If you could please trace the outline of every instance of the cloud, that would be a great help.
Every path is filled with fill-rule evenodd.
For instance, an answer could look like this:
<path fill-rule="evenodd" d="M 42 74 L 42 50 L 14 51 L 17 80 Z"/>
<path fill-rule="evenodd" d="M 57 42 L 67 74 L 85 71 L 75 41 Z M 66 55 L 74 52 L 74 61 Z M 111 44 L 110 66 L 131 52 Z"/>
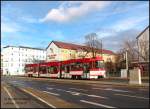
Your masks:
<path fill-rule="evenodd" d="M 140 31 L 136 29 L 132 29 L 128 30 L 122 31 L 116 33 L 116 35 L 111 35 L 108 37 L 103 37 L 102 39 L 103 43 L 103 47 L 110 50 L 117 51 L 121 48 L 124 40 L 128 39 L 132 40 L 136 40 L 137 35 L 141 32 L 142 31 Z"/>
<path fill-rule="evenodd" d="M 105 29 L 104 28 L 100 29 L 98 29 L 96 33 L 98 34 L 99 38 L 101 38 L 103 42 L 103 46 L 104 48 L 116 51 L 118 51 L 122 46 L 123 41 L 127 39 L 131 39 L 136 40 L 136 36 L 142 31 L 140 27 L 139 29 L 140 25 L 144 22 L 142 21 L 148 20 L 148 17 L 136 17 L 138 18 L 133 17 L 131 18 L 122 19 L 116 22 L 116 24 L 114 21 L 113 25 L 110 25 L 109 28 Z"/>
<path fill-rule="evenodd" d="M 22 16 L 21 19 L 22 20 L 28 23 L 38 23 L 38 20 L 30 16 Z"/>
<path fill-rule="evenodd" d="M 149 17 L 147 16 L 143 17 L 138 17 L 134 18 L 136 17 L 131 18 L 127 18 L 119 21 L 115 24 L 113 24 L 112 28 L 116 29 L 118 31 L 124 30 L 128 30 L 133 28 L 138 25 L 142 22 L 149 19 Z"/>
<path fill-rule="evenodd" d="M 110 25 L 109 28 L 100 28 L 96 30 L 96 32 L 100 39 L 101 38 L 106 38 L 118 36 L 118 33 L 122 39 L 122 35 L 127 34 L 127 32 L 125 31 L 130 31 L 130 34 L 129 36 L 131 36 L 131 32 L 130 30 L 136 29 L 140 29 L 139 28 L 142 22 L 143 23 L 144 21 L 148 21 L 149 16 L 148 18 L 148 16 L 143 16 L 145 17 L 139 17 L 135 18 L 135 17 L 130 18 L 122 19 L 118 21 L 113 23 L 113 25 Z"/>
<path fill-rule="evenodd" d="M 19 25 L 15 23 L 3 23 L 2 21 L 1 26 L 1 32 L 4 33 L 4 32 L 7 33 L 5 32 L 10 33 L 17 32 L 22 30 L 22 27 Z"/>
<path fill-rule="evenodd" d="M 46 16 L 42 19 L 39 20 L 42 22 L 49 21 L 62 22 L 66 22 L 76 18 L 79 17 L 83 16 L 90 12 L 95 11 L 102 9 L 110 4 L 110 2 L 106 1 L 108 2 L 104 1 L 85 1 L 87 2 L 83 1 L 85 2 L 81 1 L 68 1 L 70 2 L 65 2 L 61 4 L 58 8 L 50 10 Z"/>
<path fill-rule="evenodd" d="M 115 36 L 117 33 L 118 32 L 114 29 L 108 28 L 101 28 L 96 31 L 98 32 L 96 32 L 99 37 L 99 38 L 103 38 L 111 36 Z"/>

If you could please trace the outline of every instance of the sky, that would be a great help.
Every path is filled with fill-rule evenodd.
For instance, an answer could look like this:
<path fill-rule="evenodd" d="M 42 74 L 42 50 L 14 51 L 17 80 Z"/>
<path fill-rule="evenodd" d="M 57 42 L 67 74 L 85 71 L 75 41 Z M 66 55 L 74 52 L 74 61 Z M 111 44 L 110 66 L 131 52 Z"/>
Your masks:
<path fill-rule="evenodd" d="M 2 1 L 1 4 L 1 48 L 8 45 L 15 46 L 23 46 L 43 48 L 45 49 L 52 40 L 72 43 L 79 44 L 83 44 L 85 41 L 84 37 L 88 34 L 92 33 L 96 33 L 103 43 L 103 48 L 106 49 L 111 50 L 115 52 L 119 50 L 123 41 L 127 39 L 136 39 L 136 36 L 146 28 L 149 24 L 149 1 Z"/>

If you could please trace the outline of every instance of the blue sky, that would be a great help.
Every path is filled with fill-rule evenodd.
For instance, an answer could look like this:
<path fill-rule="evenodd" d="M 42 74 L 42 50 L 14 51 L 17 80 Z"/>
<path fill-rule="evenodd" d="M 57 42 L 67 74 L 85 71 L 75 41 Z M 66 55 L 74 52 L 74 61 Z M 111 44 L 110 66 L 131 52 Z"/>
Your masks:
<path fill-rule="evenodd" d="M 103 47 L 110 50 L 115 51 L 119 50 L 121 46 L 120 46 L 124 39 L 130 38 L 135 39 L 137 35 L 149 25 L 149 5 L 148 1 L 3 1 L 1 4 L 1 47 L 9 45 L 19 46 L 20 45 L 25 46 L 45 48 L 47 47 L 49 43 L 53 40 L 82 44 L 84 43 L 84 36 L 88 34 L 93 32 L 97 33 L 98 37 L 102 39 L 103 43 Z"/>

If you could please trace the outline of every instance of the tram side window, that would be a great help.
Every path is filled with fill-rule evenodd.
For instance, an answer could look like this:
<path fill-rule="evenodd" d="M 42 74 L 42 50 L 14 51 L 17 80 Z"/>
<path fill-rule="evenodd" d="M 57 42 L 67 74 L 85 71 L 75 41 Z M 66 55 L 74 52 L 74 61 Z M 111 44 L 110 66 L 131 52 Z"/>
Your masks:
<path fill-rule="evenodd" d="M 52 67 L 48 67 L 48 73 L 51 73 L 52 71 Z"/>
<path fill-rule="evenodd" d="M 84 64 L 83 69 L 84 69 L 84 73 L 89 73 L 90 66 L 88 65 L 90 64 Z"/>
<path fill-rule="evenodd" d="M 38 67 L 34 67 L 34 72 L 38 72 Z"/>
<path fill-rule="evenodd" d="M 61 69 L 63 72 L 65 70 L 65 66 L 62 66 Z"/>
<path fill-rule="evenodd" d="M 94 62 L 90 62 L 89 65 L 90 70 L 92 67 L 93 69 L 93 64 L 92 63 Z"/>
<path fill-rule="evenodd" d="M 34 67 L 33 70 L 33 72 L 36 72 L 36 67 Z"/>
<path fill-rule="evenodd" d="M 29 71 L 32 72 L 33 71 L 33 67 L 29 67 Z"/>
<path fill-rule="evenodd" d="M 55 74 L 59 72 L 58 71 L 57 67 L 54 67 L 53 73 Z"/>
<path fill-rule="evenodd" d="M 25 70 L 26 73 L 30 71 L 30 67 L 26 67 Z"/>
<path fill-rule="evenodd" d="M 58 71 L 57 67 L 51 66 L 53 67 L 48 67 L 48 73 L 54 74 L 58 73 Z"/>
<path fill-rule="evenodd" d="M 104 68 L 104 61 L 96 61 L 95 63 L 95 67 L 98 68 Z"/>
<path fill-rule="evenodd" d="M 68 65 L 66 66 L 65 67 L 65 72 L 68 73 L 69 73 L 70 69 L 70 66 Z"/>
<path fill-rule="evenodd" d="M 46 67 L 40 67 L 39 71 L 40 69 L 40 72 L 45 73 L 46 73 Z"/>
<path fill-rule="evenodd" d="M 82 64 L 80 63 L 76 63 L 72 65 L 71 66 L 71 70 L 82 70 Z"/>

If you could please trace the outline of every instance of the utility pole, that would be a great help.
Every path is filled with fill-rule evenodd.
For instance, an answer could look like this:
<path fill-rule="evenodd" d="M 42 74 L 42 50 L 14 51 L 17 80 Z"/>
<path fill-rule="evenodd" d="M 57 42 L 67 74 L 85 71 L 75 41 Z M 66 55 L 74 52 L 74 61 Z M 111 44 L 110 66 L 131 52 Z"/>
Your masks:
<path fill-rule="evenodd" d="M 101 42 L 101 57 L 103 57 L 102 48 L 102 39 Z"/>
<path fill-rule="evenodd" d="M 127 76 L 128 74 L 128 48 L 126 51 L 126 66 Z"/>

